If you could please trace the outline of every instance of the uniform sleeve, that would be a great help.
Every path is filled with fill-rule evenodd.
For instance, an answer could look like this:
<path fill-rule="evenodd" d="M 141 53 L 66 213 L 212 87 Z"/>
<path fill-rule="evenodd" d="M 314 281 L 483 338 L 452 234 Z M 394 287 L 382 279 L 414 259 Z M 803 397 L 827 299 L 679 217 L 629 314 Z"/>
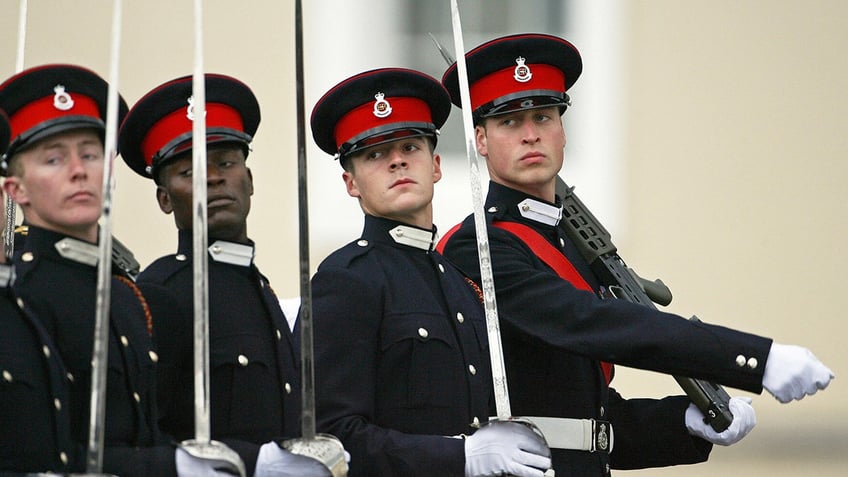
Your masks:
<path fill-rule="evenodd" d="M 577 289 L 541 262 L 525 244 L 507 231 L 491 227 L 488 231 L 493 270 L 501 319 L 505 320 L 522 333 L 546 343 L 592 359 L 669 374 L 705 379 L 756 393 L 762 392 L 762 375 L 771 343 L 770 339 L 719 326 L 693 322 L 673 314 L 615 299 L 601 300 L 594 293 Z M 450 238 L 444 252 L 449 259 L 476 281 L 480 279 L 476 240 L 472 229 L 466 225 Z M 743 363 L 759 363 L 756 367 L 739 364 L 741 355 Z"/>
<path fill-rule="evenodd" d="M 312 282 L 317 418 L 317 430 L 337 436 L 351 456 L 349 477 L 366 476 L 464 476 L 464 440 L 443 436 L 408 434 L 382 427 L 376 421 L 375 396 L 379 350 L 382 300 L 380 287 L 349 271 L 339 268 L 322 267 L 315 275 Z"/>
<path fill-rule="evenodd" d="M 608 406 L 610 422 L 614 431 L 614 442 L 610 460 L 612 468 L 621 470 L 689 464 L 705 462 L 708 458 L 713 445 L 708 442 L 689 434 L 684 423 L 684 413 L 691 401 L 685 396 L 672 396 L 661 399 L 625 399 L 613 389 L 610 389 Z"/>

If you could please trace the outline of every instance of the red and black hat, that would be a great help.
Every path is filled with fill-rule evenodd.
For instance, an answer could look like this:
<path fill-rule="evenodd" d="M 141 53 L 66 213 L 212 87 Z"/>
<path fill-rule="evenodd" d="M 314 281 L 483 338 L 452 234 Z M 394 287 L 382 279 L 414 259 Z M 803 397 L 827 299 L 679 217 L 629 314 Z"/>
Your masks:
<path fill-rule="evenodd" d="M 582 72 L 582 62 L 579 52 L 570 42 L 555 36 L 544 34 L 516 34 L 495 39 L 478 46 L 466 54 L 466 66 L 468 71 L 470 95 L 475 123 L 486 117 L 527 109 L 551 106 L 560 106 L 563 112 L 571 102 L 566 92 L 576 81 Z M 443 75 L 442 82 L 449 92 L 453 103 L 461 108 L 457 66 L 454 62 Z"/>
<path fill-rule="evenodd" d="M 5 151 L 8 146 L 11 132 L 9 124 L 7 115 L 0 109 L 0 154 Z"/>
<path fill-rule="evenodd" d="M 323 151 L 342 159 L 358 150 L 404 137 L 429 136 L 435 140 L 439 129 L 445 122 L 450 112 L 451 105 L 449 96 L 438 80 L 418 71 L 400 68 L 384 68 L 367 71 L 346 79 L 329 90 L 317 103 L 312 111 L 311 126 L 314 140 Z"/>
<path fill-rule="evenodd" d="M 192 76 L 185 76 L 162 84 L 145 95 L 132 108 L 121 126 L 118 143 L 120 154 L 124 160 L 136 173 L 148 178 L 155 178 L 160 167 L 178 154 L 191 150 L 194 118 Z M 243 146 L 246 153 L 260 122 L 260 109 L 257 99 L 249 87 L 235 78 L 218 74 L 205 74 L 205 83 L 207 144 L 234 142 Z"/>
<path fill-rule="evenodd" d="M 27 69 L 10 78 L 0 85 L 0 107 L 9 116 L 10 134 L 10 143 L 3 151 L 5 161 L 11 160 L 16 152 L 47 136 L 72 129 L 89 128 L 104 132 L 108 98 L 108 83 L 93 71 L 75 65 L 51 64 Z M 126 115 L 128 107 L 125 101 L 119 95 L 119 121 Z"/>

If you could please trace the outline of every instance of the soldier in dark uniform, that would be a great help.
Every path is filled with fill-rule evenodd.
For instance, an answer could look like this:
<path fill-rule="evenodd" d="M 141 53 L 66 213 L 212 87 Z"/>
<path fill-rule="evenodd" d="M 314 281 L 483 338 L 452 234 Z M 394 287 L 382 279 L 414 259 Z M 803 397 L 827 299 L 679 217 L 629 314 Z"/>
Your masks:
<path fill-rule="evenodd" d="M 41 323 L 26 306 L 19 308 L 12 286 L 14 279 L 14 267 L 5 261 L 4 244 L 0 242 L 0 331 L 0 431 L 0 472 L 67 472 L 71 450 L 68 405 L 68 384 L 65 370 L 57 349 Z M 6 115 L 0 110 L 0 151 L 6 150 L 10 133 Z M 0 191 L 0 217 L 5 214 L 5 199 Z"/>
<path fill-rule="evenodd" d="M 210 74 L 206 76 L 207 173 L 209 260 L 208 264 L 211 395 L 211 437 L 226 444 L 241 455 L 250 476 L 261 471 L 276 475 L 327 476 L 330 472 L 315 460 L 283 451 L 274 441 L 300 435 L 300 374 L 293 336 L 275 293 L 254 262 L 254 242 L 248 238 L 246 222 L 253 192 L 252 174 L 245 161 L 260 120 L 259 104 L 251 90 L 243 83 L 229 76 Z M 157 202 L 164 213 L 173 213 L 178 233 L 178 252 L 156 260 L 139 274 L 138 283 L 153 309 L 160 360 L 159 367 L 160 426 L 180 441 L 194 436 L 193 345 L 193 311 L 192 132 L 193 126 L 192 77 L 181 77 L 158 86 L 137 102 L 128 114 L 119 134 L 119 148 L 126 163 L 138 174 L 155 181 Z"/>
<path fill-rule="evenodd" d="M 561 422 L 592 419 L 611 422 L 614 439 L 611 453 L 577 447 L 553 448 L 553 466 L 559 476 L 607 476 L 610 468 L 627 469 L 700 462 L 707 459 L 712 443 L 731 444 L 744 436 L 755 423 L 752 407 L 737 397 L 729 403 L 736 417 L 729 429 L 719 434 L 712 430 L 684 395 L 661 399 L 624 399 L 610 386 L 603 361 L 667 373 L 706 379 L 760 394 L 764 387 L 783 403 L 823 389 L 834 375 L 806 349 L 774 343 L 769 339 L 716 326 L 698 323 L 622 300 L 599 300 L 599 282 L 583 258 L 557 225 L 561 215 L 561 199 L 555 196 L 556 175 L 562 166 L 565 137 L 560 116 L 568 104 L 567 89 L 575 82 L 583 67 L 578 51 L 568 41 L 548 35 L 522 34 L 492 40 L 466 54 L 478 153 L 486 158 L 491 181 L 485 207 L 510 388 L 514 390 L 512 408 L 516 415 L 567 418 Z M 444 254 L 475 279 L 480 278 L 473 218 L 469 217 L 453 235 L 447 238 Z M 560 275 L 545 262 L 538 246 L 527 243 L 532 234 L 572 265 L 573 273 Z M 461 104 L 455 63 L 442 78 L 456 106 Z M 535 331 L 546 324 L 549 332 L 544 335 Z M 532 232 L 513 232 L 516 224 Z"/>
<path fill-rule="evenodd" d="M 349 476 L 462 476 L 495 475 L 541 476 L 550 465 L 548 448 L 529 428 L 517 423 L 498 423 L 481 426 L 490 414 L 492 387 L 485 320 L 478 297 L 466 279 L 434 249 L 437 235 L 432 216 L 433 186 L 441 178 L 440 159 L 434 152 L 437 132 L 451 111 L 447 93 L 435 79 L 416 71 L 390 68 L 363 72 L 336 85 L 317 102 L 311 117 L 313 136 L 319 148 L 339 158 L 348 195 L 357 198 L 365 216 L 363 235 L 324 259 L 312 280 L 318 429 L 338 436 L 351 455 Z"/>
<path fill-rule="evenodd" d="M 65 412 L 56 418 L 69 419 L 71 448 L 58 456 L 69 471 L 82 471 L 88 439 L 98 251 L 98 220 L 100 216 L 104 154 L 103 138 L 108 86 L 102 78 L 87 69 L 71 65 L 48 65 L 25 70 L 0 85 L 0 105 L 9 115 L 13 139 L 4 154 L 5 190 L 23 210 L 30 226 L 27 240 L 15 261 L 17 277 L 13 288 L 20 308 L 34 313 L 45 334 L 38 339 L 51 339 L 56 347 L 43 346 L 45 358 L 57 352 L 65 367 L 68 397 L 54 400 L 55 409 Z M 150 312 L 137 287 L 126 276 L 112 276 L 111 288 L 110 330 L 107 367 L 104 471 L 123 475 L 175 475 L 175 448 L 163 439 L 156 426 L 155 378 L 156 354 L 152 345 Z M 65 439 L 63 430 L 44 439 Z M 44 357 L 29 365 L 43 366 Z M 122 114 L 126 114 L 126 104 L 120 100 Z"/>

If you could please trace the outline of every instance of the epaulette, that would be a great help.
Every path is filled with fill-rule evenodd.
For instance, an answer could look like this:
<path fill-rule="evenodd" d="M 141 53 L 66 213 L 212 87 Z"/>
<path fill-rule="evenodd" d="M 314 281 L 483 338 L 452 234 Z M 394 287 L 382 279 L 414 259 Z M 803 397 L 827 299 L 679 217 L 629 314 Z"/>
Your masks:
<path fill-rule="evenodd" d="M 323 263 L 329 266 L 347 267 L 355 260 L 368 254 L 373 248 L 372 244 L 366 239 L 361 238 L 349 243 L 326 257 Z"/>
<path fill-rule="evenodd" d="M 183 254 L 172 254 L 158 258 L 148 265 L 140 275 L 140 282 L 162 284 L 169 280 L 171 277 L 190 264 L 188 257 Z"/>

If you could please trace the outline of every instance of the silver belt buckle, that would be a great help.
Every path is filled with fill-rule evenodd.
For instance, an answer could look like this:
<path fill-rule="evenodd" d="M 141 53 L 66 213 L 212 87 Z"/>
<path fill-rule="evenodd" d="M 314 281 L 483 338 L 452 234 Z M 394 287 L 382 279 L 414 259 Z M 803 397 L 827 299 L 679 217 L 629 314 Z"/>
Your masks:
<path fill-rule="evenodd" d="M 610 437 L 609 432 L 610 426 L 608 421 L 590 419 L 592 430 L 592 435 L 590 452 L 594 452 L 598 451 L 605 452 L 609 452 L 609 447 Z"/>

